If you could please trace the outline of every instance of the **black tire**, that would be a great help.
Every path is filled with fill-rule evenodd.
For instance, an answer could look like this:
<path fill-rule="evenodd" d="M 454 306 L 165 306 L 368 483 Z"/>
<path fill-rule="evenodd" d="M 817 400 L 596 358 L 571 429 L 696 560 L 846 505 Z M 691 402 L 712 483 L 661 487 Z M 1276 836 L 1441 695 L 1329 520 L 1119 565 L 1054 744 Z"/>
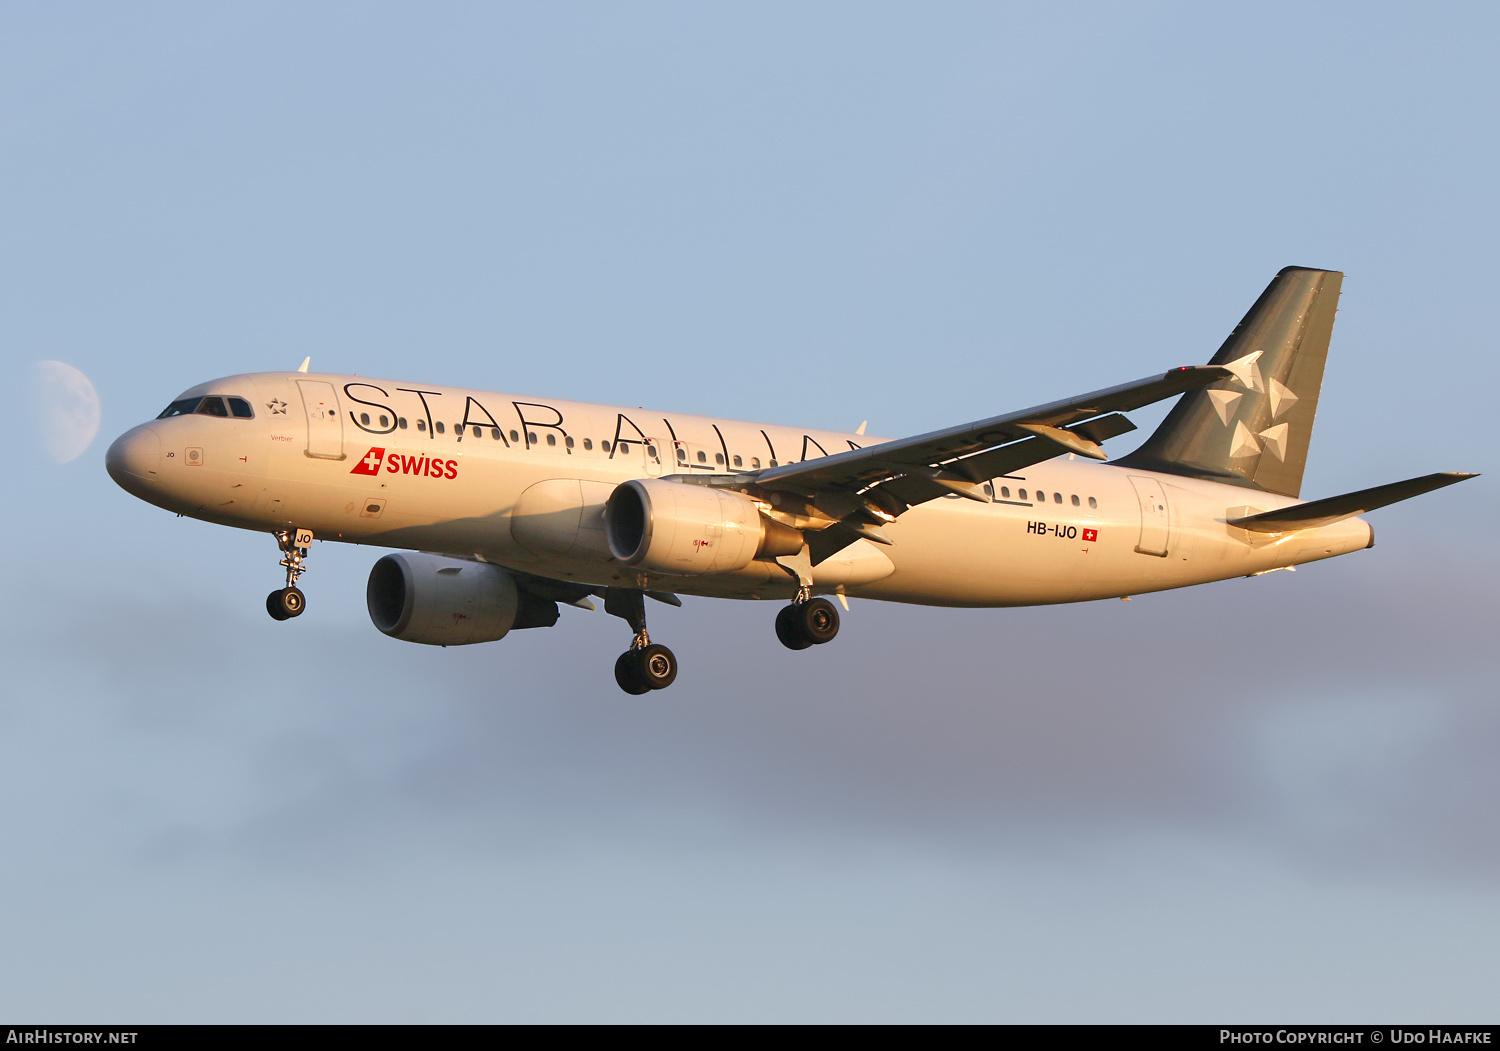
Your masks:
<path fill-rule="evenodd" d="M 832 602 L 823 598 L 816 598 L 795 607 L 797 627 L 802 635 L 814 644 L 824 644 L 836 637 L 840 627 L 839 614 Z"/>
<path fill-rule="evenodd" d="M 678 664 L 672 651 L 663 645 L 652 644 L 633 652 L 638 680 L 643 683 L 650 689 L 659 690 L 670 686 L 675 679 L 678 669 Z"/>
<path fill-rule="evenodd" d="M 649 692 L 650 687 L 641 681 L 636 660 L 637 651 L 631 650 L 620 655 L 615 664 L 614 672 L 617 683 L 622 690 L 628 694 L 635 695 L 641 695 Z"/>
<path fill-rule="evenodd" d="M 776 635 L 783 645 L 792 650 L 803 650 L 813 645 L 812 640 L 804 635 L 798 622 L 798 606 L 790 605 L 782 608 L 778 613 L 775 622 Z"/>
<path fill-rule="evenodd" d="M 288 615 L 283 610 L 281 604 L 282 591 L 278 590 L 272 592 L 267 596 L 266 603 L 266 608 L 269 615 L 274 619 L 278 621 L 283 621 L 288 619 Z"/>
<path fill-rule="evenodd" d="M 293 618 L 301 615 L 305 610 L 306 602 L 304 594 L 297 587 L 290 587 L 279 592 L 279 599 L 281 608 L 287 618 Z"/>

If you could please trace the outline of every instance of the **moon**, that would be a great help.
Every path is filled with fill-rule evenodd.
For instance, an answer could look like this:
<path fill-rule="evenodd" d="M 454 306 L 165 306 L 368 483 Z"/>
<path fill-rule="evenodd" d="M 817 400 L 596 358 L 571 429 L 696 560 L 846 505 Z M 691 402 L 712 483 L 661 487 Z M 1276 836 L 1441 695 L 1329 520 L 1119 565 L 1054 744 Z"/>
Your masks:
<path fill-rule="evenodd" d="M 100 402 L 96 390 L 88 378 L 75 367 L 59 361 L 39 361 L 32 368 L 33 405 L 47 452 L 55 462 L 62 464 L 74 460 L 88 448 L 97 434 L 101 420 Z"/>

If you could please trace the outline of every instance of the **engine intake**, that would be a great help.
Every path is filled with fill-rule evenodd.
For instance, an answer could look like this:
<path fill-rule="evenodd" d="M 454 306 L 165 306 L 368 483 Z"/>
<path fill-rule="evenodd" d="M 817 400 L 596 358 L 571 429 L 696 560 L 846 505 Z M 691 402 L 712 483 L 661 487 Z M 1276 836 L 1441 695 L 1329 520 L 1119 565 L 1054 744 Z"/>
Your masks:
<path fill-rule="evenodd" d="M 692 575 L 735 571 L 743 568 L 757 557 L 796 554 L 805 543 L 801 532 L 763 516 L 755 502 L 744 495 L 710 487 L 658 479 L 636 480 L 621 483 L 611 494 L 605 509 L 606 534 L 611 553 L 621 563 L 666 573 Z"/>
<path fill-rule="evenodd" d="M 462 645 L 500 640 L 513 628 L 551 624 L 557 617 L 556 603 L 542 603 L 551 607 L 549 620 L 532 607 L 539 604 L 519 592 L 514 578 L 502 568 L 488 564 L 427 554 L 399 553 L 382 556 L 372 568 L 367 585 L 367 606 L 372 623 L 383 633 L 400 640 L 431 645 Z"/>

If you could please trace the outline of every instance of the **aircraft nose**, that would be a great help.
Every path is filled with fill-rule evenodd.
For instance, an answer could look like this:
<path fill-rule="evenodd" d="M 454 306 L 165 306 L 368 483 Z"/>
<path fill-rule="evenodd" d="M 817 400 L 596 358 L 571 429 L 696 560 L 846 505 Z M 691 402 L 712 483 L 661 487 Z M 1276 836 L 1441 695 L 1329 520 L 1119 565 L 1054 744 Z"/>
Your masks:
<path fill-rule="evenodd" d="M 151 425 L 142 425 L 124 433 L 112 443 L 106 454 L 106 468 L 111 477 L 123 488 L 133 493 L 144 483 L 154 483 L 158 478 L 161 459 L 161 441 L 156 431 Z"/>

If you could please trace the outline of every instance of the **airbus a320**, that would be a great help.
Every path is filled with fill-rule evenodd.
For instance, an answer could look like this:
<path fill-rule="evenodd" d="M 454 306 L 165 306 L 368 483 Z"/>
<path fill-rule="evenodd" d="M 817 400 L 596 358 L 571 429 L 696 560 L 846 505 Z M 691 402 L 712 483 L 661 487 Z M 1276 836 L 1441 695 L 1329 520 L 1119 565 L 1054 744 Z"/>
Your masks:
<path fill-rule="evenodd" d="M 1291 266 L 1277 275 L 1210 361 L 1025 410 L 901 439 L 780 426 L 348 375 L 270 371 L 215 379 L 183 391 L 158 417 L 119 436 L 106 455 L 108 473 L 130 494 L 180 515 L 275 535 L 286 577 L 265 606 L 278 622 L 301 616 L 307 603 L 299 584 L 314 538 L 401 549 L 376 560 L 367 583 L 368 614 L 379 631 L 402 641 L 441 646 L 497 641 L 513 630 L 553 626 L 563 603 L 592 610 L 595 598 L 629 625 L 634 640 L 614 664 L 617 684 L 631 695 L 668 687 L 679 673 L 676 656 L 647 633 L 646 598 L 679 605 L 679 595 L 780 601 L 774 633 L 792 651 L 833 641 L 849 597 L 945 606 L 994 607 L 1083 601 L 1126 596 L 1287 568 L 1373 546 L 1366 512 L 1473 476 L 1443 472 L 1339 496 L 1302 502 L 1300 491 L 1343 274 Z M 1108 463 L 1101 443 L 1135 429 L 1123 413 L 1175 396 L 1180 400 L 1146 442 L 1124 458 Z"/>

